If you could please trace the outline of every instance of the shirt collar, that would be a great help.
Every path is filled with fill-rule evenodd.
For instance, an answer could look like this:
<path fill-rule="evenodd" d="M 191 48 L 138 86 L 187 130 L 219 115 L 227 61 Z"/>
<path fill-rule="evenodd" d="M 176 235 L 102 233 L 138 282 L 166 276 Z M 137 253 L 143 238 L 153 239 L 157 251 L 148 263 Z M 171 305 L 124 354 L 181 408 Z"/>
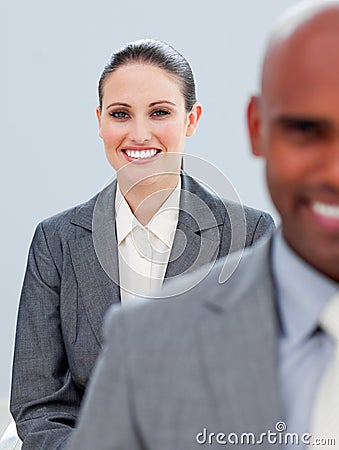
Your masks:
<path fill-rule="evenodd" d="M 146 227 L 153 233 L 169 248 L 171 248 L 173 241 L 175 232 L 177 225 L 179 213 L 179 208 L 181 189 L 181 179 L 179 176 L 179 181 L 176 187 L 168 198 L 152 218 Z"/>
<path fill-rule="evenodd" d="M 178 220 L 181 189 L 181 179 L 179 176 L 179 181 L 176 187 L 168 198 L 145 227 L 137 219 L 132 212 L 127 202 L 122 194 L 118 185 L 117 185 L 115 202 L 116 216 L 117 244 L 119 245 L 135 227 L 145 228 L 154 234 L 169 248 L 171 248 Z"/>
<path fill-rule="evenodd" d="M 277 286 L 278 304 L 280 316 L 283 332 L 287 337 L 295 342 L 299 342 L 307 336 L 314 332 L 318 325 L 320 316 L 323 309 L 338 291 L 339 287 L 338 283 L 330 279 L 318 271 L 307 263 L 292 250 L 283 237 L 281 231 L 276 233 L 273 239 L 272 253 L 273 271 Z"/>
<path fill-rule="evenodd" d="M 132 230 L 135 226 L 140 225 L 138 221 L 132 212 L 127 202 L 123 196 L 120 190 L 119 184 L 117 185 L 115 202 L 116 218 L 117 242 L 118 246 L 123 241 Z"/>

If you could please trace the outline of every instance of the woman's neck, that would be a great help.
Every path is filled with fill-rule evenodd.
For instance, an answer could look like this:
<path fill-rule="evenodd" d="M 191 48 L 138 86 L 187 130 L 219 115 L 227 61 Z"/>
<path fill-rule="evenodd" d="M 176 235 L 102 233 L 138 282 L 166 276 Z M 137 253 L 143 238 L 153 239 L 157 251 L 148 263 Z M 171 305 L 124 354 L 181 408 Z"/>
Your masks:
<path fill-rule="evenodd" d="M 179 181 L 179 174 L 167 174 L 160 177 L 160 179 L 151 184 L 135 184 L 132 188 L 128 188 L 125 183 L 119 180 L 119 187 L 132 212 L 141 224 L 145 226 L 152 218 L 165 202 L 177 186 Z"/>

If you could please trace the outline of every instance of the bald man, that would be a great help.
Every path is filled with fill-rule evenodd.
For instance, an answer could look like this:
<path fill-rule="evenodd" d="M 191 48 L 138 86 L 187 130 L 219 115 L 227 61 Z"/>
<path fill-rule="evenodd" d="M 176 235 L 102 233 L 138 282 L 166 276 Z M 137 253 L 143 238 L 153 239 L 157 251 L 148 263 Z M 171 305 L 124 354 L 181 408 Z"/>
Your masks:
<path fill-rule="evenodd" d="M 327 397 L 325 410 L 317 407 L 325 374 L 332 364 L 336 346 L 322 325 L 321 317 L 338 293 L 339 283 L 339 2 L 322 0 L 298 5 L 284 15 L 271 35 L 264 60 L 260 95 L 252 98 L 248 108 L 248 122 L 253 154 L 265 158 L 268 186 L 274 203 L 281 216 L 282 227 L 271 239 L 246 252 L 235 270 L 235 258 L 220 262 L 202 282 L 200 271 L 184 279 L 173 288 L 184 293 L 173 298 L 110 312 L 105 325 L 106 347 L 99 361 L 69 450 L 184 450 L 236 445 L 269 449 L 287 443 L 283 448 L 305 448 L 321 437 L 321 448 L 339 448 L 339 438 L 333 446 L 339 427 L 339 376 Z M 334 427 L 324 435 L 312 435 L 315 417 L 326 419 L 328 413 L 334 417 Z M 334 326 L 339 329 L 339 309 Z M 224 282 L 224 273 L 232 275 Z"/>

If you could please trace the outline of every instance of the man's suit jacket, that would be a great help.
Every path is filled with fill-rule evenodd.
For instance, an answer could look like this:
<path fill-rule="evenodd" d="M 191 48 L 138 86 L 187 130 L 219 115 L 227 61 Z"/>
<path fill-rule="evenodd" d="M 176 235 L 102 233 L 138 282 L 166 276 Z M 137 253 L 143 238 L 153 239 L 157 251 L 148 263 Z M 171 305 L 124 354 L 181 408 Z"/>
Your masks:
<path fill-rule="evenodd" d="M 74 425 L 88 379 L 102 344 L 101 332 L 104 315 L 111 304 L 120 302 L 120 292 L 118 282 L 118 254 L 115 229 L 115 195 L 116 183 L 114 182 L 97 196 L 81 205 L 44 221 L 37 228 L 32 243 L 19 308 L 12 381 L 11 411 L 16 421 L 20 437 L 25 438 L 23 449 L 59 449 L 64 447 L 67 438 Z M 179 218 L 171 255 L 165 277 L 169 279 L 212 261 L 217 257 L 223 256 L 241 244 L 250 245 L 274 226 L 269 214 L 249 208 L 243 211 L 239 205 L 224 202 L 187 175 L 183 173 Z M 184 252 L 180 252 L 183 236 L 187 243 Z M 242 228 L 244 213 L 246 218 L 245 235 Z"/>
<path fill-rule="evenodd" d="M 277 335 L 279 328 L 275 306 L 275 289 L 270 269 L 270 241 L 266 241 L 246 251 L 236 270 L 226 283 L 219 283 L 222 261 L 217 262 L 207 277 L 188 292 L 185 287 L 194 285 L 194 279 L 199 279 L 199 271 L 178 281 L 185 294 L 169 299 L 154 301 L 109 312 L 105 326 L 105 345 L 94 372 L 80 415 L 78 426 L 71 439 L 69 450 L 184 450 L 216 447 L 216 435 L 224 432 L 224 437 L 219 437 L 221 444 L 230 447 L 242 433 L 252 433 L 259 441 L 261 433 L 276 432 L 275 424 L 282 420 L 277 371 Z M 280 448 L 270 437 L 270 443 L 264 436 L 262 445 L 255 445 L 250 439 L 248 447 L 240 444 L 240 448 Z M 229 438 L 228 445 L 221 443 Z"/>

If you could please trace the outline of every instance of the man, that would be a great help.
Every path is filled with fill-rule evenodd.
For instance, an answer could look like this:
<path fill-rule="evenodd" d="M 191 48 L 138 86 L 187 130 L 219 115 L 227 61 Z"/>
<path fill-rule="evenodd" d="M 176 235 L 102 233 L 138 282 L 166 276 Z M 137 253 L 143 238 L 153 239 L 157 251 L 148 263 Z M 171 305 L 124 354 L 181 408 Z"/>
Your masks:
<path fill-rule="evenodd" d="M 287 12 L 272 33 L 264 60 L 260 96 L 251 98 L 248 110 L 248 122 L 253 154 L 265 157 L 268 185 L 273 201 L 281 216 L 282 226 L 272 239 L 247 252 L 231 277 L 224 283 L 219 282 L 224 262 L 220 262 L 203 281 L 187 291 L 200 276 L 199 272 L 181 280 L 183 294 L 170 299 L 112 312 L 105 323 L 106 347 L 99 361 L 83 408 L 81 417 L 70 446 L 70 450 L 115 449 L 180 450 L 234 444 L 263 448 L 275 448 L 288 442 L 291 448 L 302 448 L 321 437 L 334 448 L 332 439 L 339 426 L 337 421 L 329 435 L 308 435 L 314 431 L 323 432 L 316 419 L 325 417 L 326 409 L 319 409 L 322 377 L 331 365 L 335 350 L 332 338 L 323 330 L 320 318 L 339 290 L 339 2 L 322 0 L 304 3 Z M 339 386 L 326 400 L 327 412 L 335 418 L 335 406 L 339 404 Z M 339 326 L 339 311 L 336 319 Z"/>

